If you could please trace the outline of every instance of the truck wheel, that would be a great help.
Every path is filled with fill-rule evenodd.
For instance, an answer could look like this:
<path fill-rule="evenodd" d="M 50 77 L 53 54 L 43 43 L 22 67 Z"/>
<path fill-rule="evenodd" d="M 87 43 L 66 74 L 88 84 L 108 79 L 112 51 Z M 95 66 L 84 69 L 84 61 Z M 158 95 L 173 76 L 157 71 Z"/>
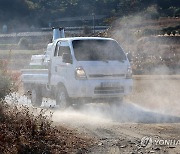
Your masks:
<path fill-rule="evenodd" d="M 122 104 L 123 102 L 123 97 L 118 97 L 120 98 L 114 98 L 110 101 L 112 102 L 107 103 L 111 106 L 118 106 Z"/>
<path fill-rule="evenodd" d="M 56 105 L 60 106 L 59 107 L 59 109 L 63 110 L 70 106 L 70 99 L 65 88 L 63 87 L 59 87 L 56 94 Z"/>
<path fill-rule="evenodd" d="M 33 90 L 32 88 L 31 95 L 31 102 L 33 106 L 40 107 L 42 103 L 42 95 L 40 90 L 34 88 Z"/>

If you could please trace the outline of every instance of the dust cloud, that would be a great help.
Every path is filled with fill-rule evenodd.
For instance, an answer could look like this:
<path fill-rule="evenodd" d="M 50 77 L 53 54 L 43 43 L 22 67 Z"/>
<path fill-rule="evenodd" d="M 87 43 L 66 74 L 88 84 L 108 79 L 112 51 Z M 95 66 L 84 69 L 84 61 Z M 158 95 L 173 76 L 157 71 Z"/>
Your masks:
<path fill-rule="evenodd" d="M 169 123 L 180 122 L 180 118 L 179 117 L 166 115 L 155 112 L 153 112 L 147 109 L 141 107 L 133 103 L 130 103 L 125 102 L 121 103 L 112 105 L 106 104 L 90 104 L 82 105 L 82 107 L 78 109 L 70 108 L 65 111 L 55 111 L 53 115 L 53 121 L 56 122 L 60 122 L 65 124 L 68 123 L 73 125 L 74 124 L 85 124 L 96 125 L 107 124 L 116 122 L 125 123 Z"/>
<path fill-rule="evenodd" d="M 152 111 L 164 114 L 174 115 L 176 116 L 180 116 L 180 112 L 179 103 L 180 98 L 179 94 L 180 90 L 180 76 L 174 75 L 171 76 L 167 75 L 158 75 L 150 76 L 148 75 L 143 77 L 137 76 L 135 77 L 134 84 L 134 90 L 133 94 L 128 97 L 128 99 L 139 105 Z"/>
<path fill-rule="evenodd" d="M 156 23 L 152 23 L 155 21 L 146 18 L 148 14 L 144 15 L 141 11 L 141 13 L 135 15 L 124 17 L 115 21 L 113 24 L 109 35 L 120 43 L 125 51 L 126 52 L 132 54 L 132 62 L 134 85 L 134 89 L 133 94 L 127 97 L 127 100 L 152 112 L 157 113 L 165 114 L 169 115 L 180 116 L 180 110 L 179 106 L 180 94 L 179 96 L 180 88 L 180 77 L 179 73 L 180 59 L 180 49 L 178 45 L 178 41 L 173 42 L 173 41 L 167 39 L 168 37 L 162 35 L 156 34 L 157 29 L 161 29 L 160 21 L 156 20 L 155 19 Z M 151 29 L 152 34 L 145 33 L 150 29 Z M 156 26 L 152 25 L 155 24 Z"/>
<path fill-rule="evenodd" d="M 92 125 L 102 125 L 100 124 L 106 125 L 116 123 L 116 122 L 121 123 L 179 123 L 180 119 L 179 115 L 176 115 L 170 114 L 166 111 L 167 112 L 162 112 L 159 110 L 165 110 L 163 109 L 168 107 L 167 106 L 163 108 L 162 107 L 158 108 L 160 104 L 156 103 L 153 104 L 153 107 L 143 107 L 143 105 L 139 103 L 136 103 L 137 100 L 133 99 L 134 100 L 133 104 L 127 97 L 123 102 L 100 103 L 93 103 L 77 105 L 74 104 L 74 105 L 70 107 L 63 111 L 60 110 L 56 105 L 55 101 L 50 99 L 44 98 L 43 101 L 41 108 L 36 108 L 38 109 L 33 108 L 29 99 L 25 96 L 21 96 L 20 94 L 15 93 L 6 97 L 6 101 L 12 104 L 13 103 L 21 106 L 22 105 L 27 107 L 31 110 L 35 111 L 35 115 L 38 110 L 44 109 L 45 110 L 45 114 L 50 115 L 48 114 L 53 113 L 52 116 L 52 120 L 56 123 L 75 125 L 85 125 L 83 124 Z M 144 103 L 148 102 L 144 100 L 146 98 L 142 98 L 138 96 L 142 102 L 143 99 Z M 173 107 L 168 109 L 170 110 L 173 108 L 178 108 L 176 107 L 171 106 Z M 147 93 L 146 91 L 143 92 Z M 149 97 L 148 94 L 147 97 Z"/>

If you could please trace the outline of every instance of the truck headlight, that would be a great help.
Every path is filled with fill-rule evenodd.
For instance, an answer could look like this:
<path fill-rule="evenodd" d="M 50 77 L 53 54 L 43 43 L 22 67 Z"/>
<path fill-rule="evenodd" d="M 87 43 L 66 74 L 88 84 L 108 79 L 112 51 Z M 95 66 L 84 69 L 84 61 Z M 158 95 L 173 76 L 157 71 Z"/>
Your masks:
<path fill-rule="evenodd" d="M 126 79 L 131 79 L 132 77 L 132 71 L 131 67 L 128 67 L 127 70 Z"/>
<path fill-rule="evenodd" d="M 76 67 L 75 75 L 76 79 L 86 79 L 87 77 L 85 72 L 83 68 L 82 67 L 78 67 L 77 69 Z"/>

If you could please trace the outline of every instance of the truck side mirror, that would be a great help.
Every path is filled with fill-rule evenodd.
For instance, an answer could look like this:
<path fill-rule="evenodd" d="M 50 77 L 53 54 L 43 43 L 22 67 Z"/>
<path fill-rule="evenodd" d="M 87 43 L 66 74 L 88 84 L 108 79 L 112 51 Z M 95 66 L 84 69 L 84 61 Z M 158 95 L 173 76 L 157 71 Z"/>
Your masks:
<path fill-rule="evenodd" d="M 72 64 L 72 58 L 71 54 L 67 53 L 63 53 L 62 57 L 62 61 L 65 63 L 69 63 Z"/>
<path fill-rule="evenodd" d="M 127 57 L 130 63 L 131 61 L 132 63 L 132 57 L 131 53 L 127 53 Z"/>

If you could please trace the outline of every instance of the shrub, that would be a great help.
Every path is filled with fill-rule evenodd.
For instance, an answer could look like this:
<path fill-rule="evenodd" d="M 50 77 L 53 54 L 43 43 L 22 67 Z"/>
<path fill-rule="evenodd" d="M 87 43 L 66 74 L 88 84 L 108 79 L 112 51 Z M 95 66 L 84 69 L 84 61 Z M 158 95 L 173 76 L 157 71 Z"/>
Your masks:
<path fill-rule="evenodd" d="M 180 8 L 177 8 L 174 13 L 175 13 L 176 18 L 177 17 L 180 17 Z"/>
<path fill-rule="evenodd" d="M 145 17 L 148 19 L 159 19 L 160 15 L 159 17 L 159 14 L 157 10 L 157 6 L 150 6 L 150 8 L 149 6 L 145 12 Z"/>
<path fill-rule="evenodd" d="M 167 33 L 167 35 L 171 35 L 171 31 L 168 30 Z"/>
<path fill-rule="evenodd" d="M 0 60 L 0 99 L 4 99 L 5 96 L 12 90 L 13 84 L 13 83 L 10 76 L 9 75 L 7 71 L 7 67 L 8 63 L 6 60 Z"/>
<path fill-rule="evenodd" d="M 36 110 L 35 116 L 29 108 L 21 106 L 17 106 L 13 105 L 9 106 L 6 102 L 0 102 L 0 153 L 3 154 L 11 153 L 16 154 L 40 154 L 69 153 L 87 153 L 88 149 L 93 145 L 93 140 L 81 136 L 72 131 L 60 126 L 57 128 L 52 125 L 51 116 L 52 118 L 52 111 L 48 116 L 45 110 L 41 110 L 40 112 Z"/>
<path fill-rule="evenodd" d="M 11 90 L 11 86 L 12 86 L 10 78 L 7 78 L 9 77 L 2 75 L 0 72 L 0 99 L 4 99 L 4 98 Z"/>
<path fill-rule="evenodd" d="M 19 40 L 18 46 L 21 48 L 29 48 L 29 43 L 28 39 L 27 39 L 23 37 Z"/>
<path fill-rule="evenodd" d="M 91 33 L 91 31 L 90 27 L 86 26 L 84 26 L 83 31 L 84 34 L 86 35 Z"/>
<path fill-rule="evenodd" d="M 176 32 L 175 30 L 171 32 L 173 33 L 172 34 L 175 36 Z"/>

